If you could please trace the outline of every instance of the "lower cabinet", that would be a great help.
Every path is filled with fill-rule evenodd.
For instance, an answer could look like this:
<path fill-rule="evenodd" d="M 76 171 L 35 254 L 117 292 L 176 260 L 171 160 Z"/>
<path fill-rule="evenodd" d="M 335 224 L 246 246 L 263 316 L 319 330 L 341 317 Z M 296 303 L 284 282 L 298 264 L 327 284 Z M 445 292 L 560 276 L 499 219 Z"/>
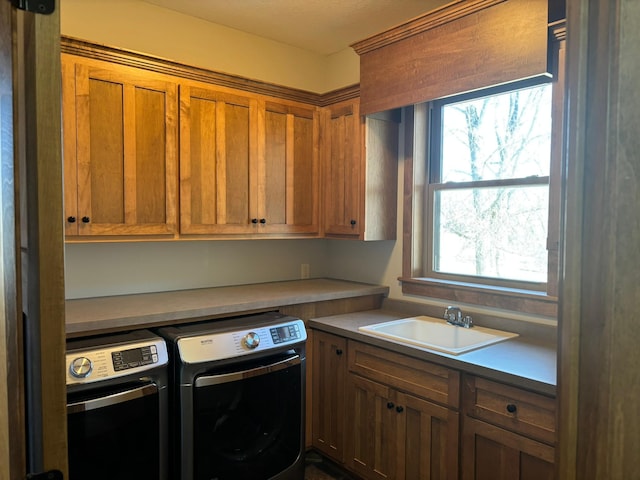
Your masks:
<path fill-rule="evenodd" d="M 340 464 L 344 463 L 345 417 L 345 383 L 347 371 L 347 342 L 345 338 L 315 330 L 313 330 L 312 350 L 313 354 L 312 369 L 312 446 L 328 457 Z"/>
<path fill-rule="evenodd" d="M 462 449 L 462 480 L 551 480 L 555 478 L 554 471 L 554 448 L 550 446 L 484 422 L 466 416 L 463 420 Z"/>
<path fill-rule="evenodd" d="M 555 479 L 555 399 L 550 397 L 472 375 L 364 343 L 313 330 L 312 413 L 312 446 L 363 480 L 549 480 Z"/>
<path fill-rule="evenodd" d="M 457 478 L 458 438 L 458 413 L 420 398 L 400 392 L 389 387 L 350 373 L 348 380 L 349 396 L 348 455 L 348 468 L 364 479 L 398 479 L 417 480 Z"/>
<path fill-rule="evenodd" d="M 461 462 L 462 480 L 555 480 L 555 399 L 500 383 L 466 374 L 463 378 L 463 406 Z"/>

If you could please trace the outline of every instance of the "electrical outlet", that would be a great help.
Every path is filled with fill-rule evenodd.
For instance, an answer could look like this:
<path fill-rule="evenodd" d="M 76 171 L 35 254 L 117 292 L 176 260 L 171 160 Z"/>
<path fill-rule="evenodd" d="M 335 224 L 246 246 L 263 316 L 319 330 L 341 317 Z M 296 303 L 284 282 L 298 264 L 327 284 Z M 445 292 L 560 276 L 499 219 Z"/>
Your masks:
<path fill-rule="evenodd" d="M 309 264 L 301 264 L 300 277 L 302 279 L 308 279 L 310 270 Z"/>

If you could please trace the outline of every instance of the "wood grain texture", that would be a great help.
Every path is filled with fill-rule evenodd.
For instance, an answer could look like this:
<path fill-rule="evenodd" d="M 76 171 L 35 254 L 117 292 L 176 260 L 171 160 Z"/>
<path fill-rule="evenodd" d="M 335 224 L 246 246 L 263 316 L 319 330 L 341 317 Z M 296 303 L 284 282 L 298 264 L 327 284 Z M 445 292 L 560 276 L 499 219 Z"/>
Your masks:
<path fill-rule="evenodd" d="M 177 231 L 177 85 L 167 78 L 148 72 L 143 73 L 131 68 L 106 64 L 86 59 L 63 56 L 64 88 L 69 88 L 72 92 L 63 91 L 64 104 L 63 113 L 65 129 L 65 197 L 77 200 L 65 206 L 67 219 L 67 234 L 90 235 L 174 235 Z M 68 217 L 75 217 L 75 222 L 70 222 Z M 76 212 L 71 210 L 75 202 Z"/>
<path fill-rule="evenodd" d="M 365 240 L 391 240 L 396 238 L 399 120 L 398 112 L 388 112 L 384 115 L 365 117 L 360 114 L 358 99 L 341 102 L 326 108 L 324 126 L 324 159 L 325 163 L 323 188 L 325 195 L 323 200 L 324 214 L 324 236 Z"/>
<path fill-rule="evenodd" d="M 462 417 L 461 480 L 552 480 L 556 478 L 554 471 L 554 449 L 550 446 L 513 433 L 490 424 L 468 417 Z"/>
<path fill-rule="evenodd" d="M 22 314 L 20 279 L 20 259 L 19 230 L 15 221 L 19 218 L 20 203 L 16 202 L 17 178 L 14 160 L 14 142 L 20 152 L 24 149 L 23 136 L 18 135 L 18 126 L 14 124 L 14 107 L 20 94 L 19 88 L 22 82 L 17 81 L 14 88 L 14 79 L 22 78 L 14 71 L 12 37 L 14 26 L 11 3 L 3 2 L 0 6 L 0 209 L 1 216 L 0 229 L 0 303 L 3 307 L 0 311 L 0 376 L 3 380 L 0 384 L 0 479 L 22 478 L 26 469 L 25 413 Z"/>
<path fill-rule="evenodd" d="M 345 338 L 318 331 L 313 331 L 313 366 L 312 375 L 308 380 L 312 383 L 313 410 L 309 412 L 312 418 L 312 445 L 326 456 L 339 463 L 343 463 L 345 459 L 345 424 L 347 419 L 345 407 L 347 364 L 347 342 Z"/>
<path fill-rule="evenodd" d="M 24 182 L 20 197 L 26 209 L 24 223 L 28 220 L 27 236 L 22 238 L 22 284 L 27 320 L 35 358 L 30 358 L 36 368 L 36 378 L 31 378 L 30 392 L 38 391 L 42 394 L 34 399 L 34 420 L 37 431 L 40 418 L 42 430 L 42 465 L 35 465 L 43 470 L 59 470 L 67 477 L 66 390 L 64 356 L 65 349 L 64 261 L 62 192 L 63 188 L 61 124 L 61 74 L 59 41 L 59 9 L 50 15 L 20 14 L 16 17 L 23 27 L 18 30 L 17 43 L 24 46 L 19 62 L 24 71 L 24 103 L 17 117 L 25 126 L 24 143 L 19 143 L 21 176 Z M 40 457 L 36 450 L 34 458 Z"/>
<path fill-rule="evenodd" d="M 555 446 L 556 440 L 556 405 L 555 398 L 545 396 L 479 377 L 465 375 L 463 379 L 463 390 L 462 395 L 465 414 L 539 441 Z M 507 409 L 507 405 L 514 405 L 516 410 L 511 412 Z"/>
<path fill-rule="evenodd" d="M 640 148 L 637 126 L 640 121 L 640 99 L 637 94 L 637 79 L 640 74 L 640 59 L 637 54 L 637 45 L 640 38 L 640 5 L 632 1 L 569 0 L 568 6 L 567 76 L 568 116 L 567 120 L 566 225 L 563 243 L 564 277 L 561 282 L 560 378 L 559 475 L 564 479 L 632 478 L 637 475 L 637 453 L 640 449 L 640 412 L 631 400 L 640 396 L 640 386 L 635 369 L 624 366 L 637 364 L 640 357 L 637 343 L 640 333 L 637 317 L 640 295 L 640 275 L 638 249 L 640 242 L 640 221 L 638 216 L 640 164 L 637 153 Z"/>
<path fill-rule="evenodd" d="M 359 342 L 349 342 L 349 371 L 423 398 L 454 409 L 459 408 L 460 376 L 458 371 L 450 369 L 415 359 Z"/>
<path fill-rule="evenodd" d="M 361 84 L 361 110 L 364 115 L 440 98 L 477 89 L 540 75 L 547 75 L 547 0 L 508 0 L 497 3 L 491 2 L 480 2 L 491 6 L 469 13 L 466 6 L 479 2 L 458 2 L 453 8 L 463 9 L 460 16 L 452 15 L 443 23 L 372 50 L 364 52 L 360 58 Z"/>

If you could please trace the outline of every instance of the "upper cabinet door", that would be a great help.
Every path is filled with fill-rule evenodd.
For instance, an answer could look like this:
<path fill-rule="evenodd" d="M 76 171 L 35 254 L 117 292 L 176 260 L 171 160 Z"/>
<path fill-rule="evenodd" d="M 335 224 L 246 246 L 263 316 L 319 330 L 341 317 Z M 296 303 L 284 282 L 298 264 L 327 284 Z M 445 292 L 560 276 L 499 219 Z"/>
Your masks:
<path fill-rule="evenodd" d="M 397 182 L 400 111 L 390 111 L 364 117 L 359 114 L 359 99 L 354 99 L 327 106 L 323 134 L 325 167 L 324 189 L 325 237 L 367 240 L 392 240 L 396 238 Z"/>
<path fill-rule="evenodd" d="M 256 208 L 252 193 L 257 190 L 257 183 L 252 172 L 257 151 L 256 130 L 256 120 L 257 102 L 247 97 L 238 96 L 212 89 L 188 85 L 180 85 L 180 193 L 181 197 L 180 216 L 181 220 L 180 231 L 184 234 L 239 234 L 252 233 L 258 221 L 256 214 L 252 215 Z"/>
<path fill-rule="evenodd" d="M 318 199 L 319 181 L 319 113 L 317 108 L 282 103 L 266 102 L 260 110 L 265 116 L 259 120 L 260 135 L 261 145 L 258 161 L 258 233 L 306 233 L 313 234 L 319 232 L 319 203 Z"/>
<path fill-rule="evenodd" d="M 319 162 L 318 158 L 319 118 L 318 108 L 285 102 L 266 101 L 261 97 L 243 96 L 193 83 L 180 86 L 180 156 L 181 234 L 237 235 L 310 234 L 318 233 L 318 202 Z"/>
<path fill-rule="evenodd" d="M 361 160 L 361 130 L 358 100 L 352 100 L 328 107 L 325 126 L 326 134 L 324 140 L 326 165 L 325 174 L 325 195 L 324 199 L 325 219 L 325 235 L 345 236 L 359 238 L 362 231 L 360 206 L 361 190 L 361 178 L 363 166 Z"/>
<path fill-rule="evenodd" d="M 63 123 L 65 142 L 65 207 L 67 235 L 157 235 L 176 234 L 177 228 L 177 85 L 160 75 L 129 67 L 63 56 Z"/>

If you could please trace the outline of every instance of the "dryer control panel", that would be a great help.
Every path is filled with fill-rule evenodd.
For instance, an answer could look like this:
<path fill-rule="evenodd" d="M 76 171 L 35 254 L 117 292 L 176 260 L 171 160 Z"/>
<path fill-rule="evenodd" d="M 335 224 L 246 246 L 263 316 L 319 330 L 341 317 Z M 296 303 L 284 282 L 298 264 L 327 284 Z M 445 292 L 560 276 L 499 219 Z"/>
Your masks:
<path fill-rule="evenodd" d="M 214 361 L 248 355 L 253 353 L 305 342 L 307 338 L 304 322 L 299 319 L 293 319 L 281 323 L 263 326 L 257 326 L 230 331 L 203 333 L 177 339 L 177 344 L 181 362 L 191 364 Z"/>
<path fill-rule="evenodd" d="M 168 363 L 168 358 L 166 344 L 163 339 L 159 339 L 126 344 L 108 345 L 85 349 L 73 350 L 68 351 L 66 355 L 67 372 L 66 385 L 94 382 L 140 372 Z"/>

